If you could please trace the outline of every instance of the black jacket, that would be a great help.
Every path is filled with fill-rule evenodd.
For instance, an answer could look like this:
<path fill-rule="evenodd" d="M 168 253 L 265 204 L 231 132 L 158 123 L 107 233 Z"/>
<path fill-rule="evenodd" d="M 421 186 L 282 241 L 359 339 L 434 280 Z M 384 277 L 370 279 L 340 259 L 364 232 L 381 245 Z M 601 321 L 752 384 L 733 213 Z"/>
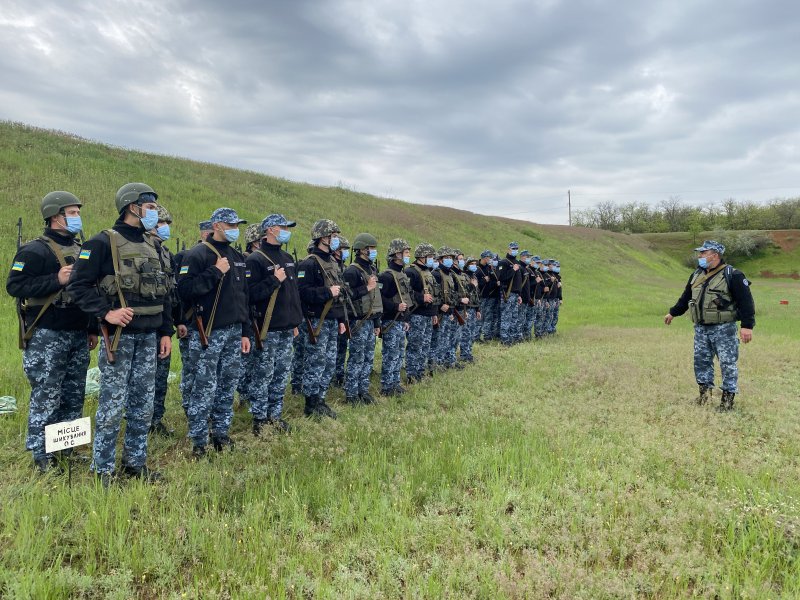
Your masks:
<path fill-rule="evenodd" d="M 58 281 L 58 273 L 61 267 L 49 244 L 38 238 L 27 243 L 20 248 L 15 256 L 6 286 L 7 291 L 11 296 L 19 299 L 48 297 L 64 287 Z M 36 324 L 37 328 L 61 331 L 73 331 L 86 330 L 94 333 L 97 329 L 95 320 L 85 313 L 74 303 L 59 305 L 51 304 Z M 67 249 L 77 242 L 73 236 L 47 228 L 42 234 Z M 30 326 L 40 312 L 41 306 L 31 306 L 25 313 L 26 326 Z"/>
<path fill-rule="evenodd" d="M 367 283 L 364 273 L 355 265 L 359 266 L 370 275 L 378 275 L 376 268 L 371 261 L 364 260 L 358 255 L 352 264 L 344 270 L 343 277 L 349 287 L 352 301 L 358 299 L 368 294 Z M 373 327 L 380 327 L 383 312 L 379 312 L 370 319 L 373 321 Z M 359 319 L 353 314 L 348 314 L 352 323 Z"/>
<path fill-rule="evenodd" d="M 405 312 L 398 315 L 398 308 L 399 304 L 394 301 L 394 297 L 398 294 L 397 286 L 394 278 L 389 270 L 402 274 L 404 270 L 404 265 L 398 265 L 393 260 L 389 260 L 388 265 L 388 269 L 379 275 L 379 282 L 381 287 L 381 291 L 383 306 L 383 320 L 386 321 L 396 320 L 401 322 L 407 320 L 412 307 L 410 305 Z"/>
<path fill-rule="evenodd" d="M 734 268 L 729 285 L 729 290 L 735 304 L 742 327 L 748 329 L 754 328 L 755 324 L 755 310 L 754 301 L 750 289 L 750 282 L 746 278 L 742 272 Z M 689 302 L 692 297 L 691 281 L 694 274 L 693 272 L 688 281 L 682 295 L 674 306 L 668 312 L 674 317 L 683 315 L 689 309 Z"/>
<path fill-rule="evenodd" d="M 246 259 L 248 272 L 249 298 L 254 317 L 261 328 L 269 302 L 269 298 L 275 290 L 279 288 L 269 326 L 269 331 L 282 331 L 296 328 L 303 320 L 302 309 L 298 286 L 294 259 L 278 245 L 272 245 L 262 240 L 261 250 L 267 256 L 269 261 L 257 251 L 252 252 Z M 274 276 L 275 265 L 284 268 L 287 277 L 282 283 Z"/>
<path fill-rule="evenodd" d="M 418 267 L 422 271 L 429 271 L 428 267 L 415 262 L 416 268 L 410 266 L 405 269 L 405 274 L 409 277 L 410 285 L 415 302 L 416 308 L 412 314 L 422 316 L 434 316 L 438 314 L 438 306 L 434 303 L 424 303 L 423 299 L 424 295 L 424 288 L 422 279 L 420 275 L 417 271 Z M 432 294 L 432 289 L 428 291 Z"/>
<path fill-rule="evenodd" d="M 501 294 L 505 296 L 511 284 L 510 292 L 519 294 L 522 286 L 523 278 L 523 270 L 525 265 L 521 264 L 517 259 L 508 253 L 505 258 L 498 263 L 497 272 L 498 278 L 501 283 Z M 515 272 L 514 268 L 515 264 L 519 267 Z"/>
<path fill-rule="evenodd" d="M 222 280 L 221 288 L 213 323 L 213 329 L 217 329 L 235 324 L 241 324 L 243 336 L 249 336 L 251 332 L 248 289 L 246 278 L 246 266 L 243 255 L 227 242 L 219 242 L 210 237 L 208 241 L 230 264 L 230 270 L 224 275 L 215 265 L 218 259 L 217 255 L 205 244 L 199 244 L 187 250 L 183 257 L 178 274 L 178 293 L 185 306 L 194 307 L 195 313 L 200 315 L 206 328 L 211 315 L 219 282 Z M 188 325 L 196 329 L 196 322 L 193 317 Z"/>
<path fill-rule="evenodd" d="M 476 275 L 478 279 L 478 284 L 481 298 L 499 298 L 500 292 L 500 283 L 496 275 L 494 268 L 488 263 L 485 265 L 481 265 L 479 261 L 478 266 L 478 271 Z"/>
<path fill-rule="evenodd" d="M 315 318 L 321 315 L 328 300 L 332 298 L 330 286 L 341 283 L 341 275 L 339 282 L 333 282 L 328 281 L 320 265 L 316 259 L 310 257 L 300 261 L 297 270 L 298 286 L 304 315 Z M 337 320 L 342 322 L 344 318 L 344 311 L 343 306 L 345 289 L 340 289 L 340 295 L 333 302 L 326 316 L 326 320 Z M 315 255 L 324 262 L 337 260 L 330 254 L 316 248 L 311 254 Z"/>
<path fill-rule="evenodd" d="M 116 298 L 110 298 L 99 290 L 98 284 L 105 276 L 114 275 L 114 270 L 109 237 L 106 232 L 100 232 L 84 243 L 81 257 L 77 260 L 67 289 L 77 305 L 94 319 L 102 319 L 110 310 L 119 308 Z M 129 324 L 123 328 L 123 333 L 140 333 L 156 331 L 160 337 L 173 335 L 172 314 L 172 301 L 168 295 L 164 300 L 164 310 L 158 315 L 135 315 Z M 144 231 L 141 227 L 129 225 L 120 217 L 113 226 L 114 230 L 127 240 L 138 243 L 144 241 Z"/>

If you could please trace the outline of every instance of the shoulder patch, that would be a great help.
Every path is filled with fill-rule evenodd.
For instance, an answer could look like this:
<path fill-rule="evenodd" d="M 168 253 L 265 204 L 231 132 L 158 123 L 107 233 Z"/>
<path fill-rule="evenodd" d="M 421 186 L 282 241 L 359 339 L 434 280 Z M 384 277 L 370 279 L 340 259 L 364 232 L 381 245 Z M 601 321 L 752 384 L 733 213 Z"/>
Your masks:
<path fill-rule="evenodd" d="M 188 265 L 181 266 L 179 273 L 181 275 L 187 274 L 188 272 Z"/>
<path fill-rule="evenodd" d="M 251 272 L 248 268 L 245 272 L 246 279 L 251 277 Z"/>
<path fill-rule="evenodd" d="M 297 273 L 297 277 L 300 278 L 304 278 L 305 274 L 305 271 L 300 271 Z"/>
<path fill-rule="evenodd" d="M 25 263 L 20 261 L 17 261 L 13 263 L 12 268 L 13 271 L 22 271 L 24 267 Z"/>
<path fill-rule="evenodd" d="M 80 253 L 78 258 L 81 259 L 88 260 L 90 256 L 92 251 L 87 249 L 83 249 Z"/>
<path fill-rule="evenodd" d="M 749 286 L 750 284 L 750 282 L 745 278 L 743 279 L 743 283 L 745 286 Z"/>

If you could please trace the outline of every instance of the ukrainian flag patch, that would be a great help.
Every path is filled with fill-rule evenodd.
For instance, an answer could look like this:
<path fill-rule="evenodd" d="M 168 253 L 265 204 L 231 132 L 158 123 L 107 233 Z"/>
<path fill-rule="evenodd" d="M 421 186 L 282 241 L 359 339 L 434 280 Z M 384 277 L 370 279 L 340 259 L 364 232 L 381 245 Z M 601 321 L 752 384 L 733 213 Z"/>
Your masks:
<path fill-rule="evenodd" d="M 88 260 L 91 254 L 91 250 L 81 250 L 80 254 L 79 255 L 79 259 L 81 259 Z"/>
<path fill-rule="evenodd" d="M 182 266 L 180 269 L 179 274 L 182 275 L 189 273 L 188 272 L 188 266 Z"/>
<path fill-rule="evenodd" d="M 304 278 L 305 274 L 305 271 L 300 271 L 297 273 L 297 277 L 300 278 Z"/>
<path fill-rule="evenodd" d="M 245 274 L 247 279 L 251 277 L 251 272 L 250 270 L 246 270 Z"/>
<path fill-rule="evenodd" d="M 22 271 L 24 267 L 24 262 L 17 261 L 13 263 L 12 270 L 15 271 Z"/>

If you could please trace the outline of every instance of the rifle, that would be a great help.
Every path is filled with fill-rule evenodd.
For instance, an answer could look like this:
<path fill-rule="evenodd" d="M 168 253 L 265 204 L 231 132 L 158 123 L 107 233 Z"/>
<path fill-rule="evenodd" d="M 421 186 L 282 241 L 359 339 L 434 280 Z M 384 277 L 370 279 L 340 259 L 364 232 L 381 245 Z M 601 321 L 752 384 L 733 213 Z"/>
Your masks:
<path fill-rule="evenodd" d="M 27 346 L 26 335 L 27 334 L 25 322 L 25 317 L 22 298 L 16 298 L 16 310 L 18 318 L 18 331 L 19 335 L 18 340 L 18 346 L 20 350 L 25 350 Z M 22 217 L 19 217 L 17 224 L 18 235 L 17 236 L 17 251 L 18 253 L 22 245 Z"/>
<path fill-rule="evenodd" d="M 455 316 L 459 326 L 461 326 L 465 325 L 466 321 L 465 319 L 457 309 L 453 308 L 454 317 Z"/>
<path fill-rule="evenodd" d="M 263 351 L 264 347 L 263 342 L 261 336 L 261 332 L 259 327 L 257 318 L 252 318 L 252 325 L 254 330 L 255 340 L 255 345 L 257 350 Z"/>
<path fill-rule="evenodd" d="M 113 351 L 111 349 L 111 344 L 107 325 L 100 320 L 100 328 L 105 350 L 106 359 L 109 364 L 114 364 L 115 358 Z"/>
<path fill-rule="evenodd" d="M 208 340 L 200 313 L 203 307 L 199 305 L 195 309 L 195 321 L 198 331 L 201 345 L 203 349 L 207 349 L 209 344 Z"/>

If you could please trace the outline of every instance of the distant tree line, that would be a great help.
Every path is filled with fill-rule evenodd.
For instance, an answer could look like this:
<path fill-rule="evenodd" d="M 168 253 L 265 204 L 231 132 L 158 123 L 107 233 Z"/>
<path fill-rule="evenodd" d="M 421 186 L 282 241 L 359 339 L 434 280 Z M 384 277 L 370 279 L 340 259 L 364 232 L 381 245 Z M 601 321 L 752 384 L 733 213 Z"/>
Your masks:
<path fill-rule="evenodd" d="M 612 201 L 602 202 L 591 208 L 580 210 L 573 216 L 573 224 L 577 226 L 603 229 L 617 232 L 638 233 L 689 232 L 696 233 L 715 230 L 753 230 L 800 229 L 800 198 L 775 200 L 763 205 L 747 201 L 726 200 L 719 206 L 706 205 L 692 206 L 683 203 L 679 197 L 671 197 L 653 207 L 641 202 L 618 204 Z"/>

